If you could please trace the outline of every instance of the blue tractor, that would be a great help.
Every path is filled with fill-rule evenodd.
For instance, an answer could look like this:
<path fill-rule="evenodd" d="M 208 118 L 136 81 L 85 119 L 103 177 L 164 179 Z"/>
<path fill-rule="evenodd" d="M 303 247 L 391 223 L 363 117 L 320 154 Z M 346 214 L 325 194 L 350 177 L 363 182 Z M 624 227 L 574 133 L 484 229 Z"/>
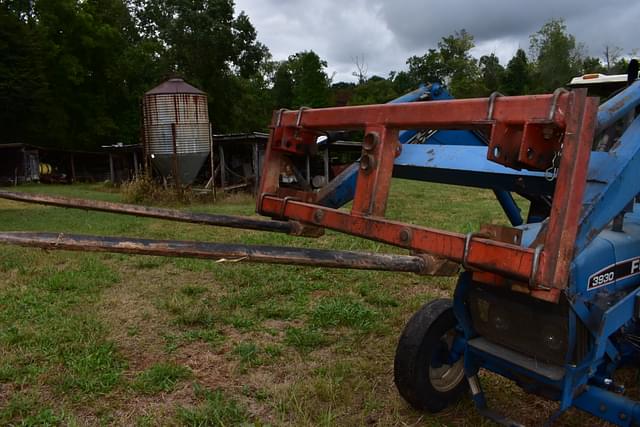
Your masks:
<path fill-rule="evenodd" d="M 624 385 L 617 382 L 615 371 L 626 365 L 637 365 L 640 347 L 640 211 L 635 200 L 640 190 L 640 118 L 636 114 L 640 99 L 637 63 L 633 60 L 621 90 L 601 105 L 583 89 L 523 97 L 504 97 L 496 93 L 487 99 L 453 100 L 440 84 L 427 85 L 386 105 L 275 112 L 256 209 L 273 220 L 202 214 L 39 195 L 0 192 L 0 198 L 230 227 L 247 228 L 315 237 L 327 228 L 409 249 L 410 255 L 386 255 L 338 251 L 69 235 L 54 233 L 0 232 L 0 242 L 51 249 L 114 252 L 248 261 L 441 274 L 449 263 L 463 266 L 452 298 L 427 302 L 408 322 L 397 344 L 394 369 L 395 383 L 402 397 L 415 408 L 437 413 L 469 392 L 480 412 L 501 425 L 520 425 L 488 408 L 478 375 L 480 368 L 511 379 L 527 392 L 560 402 L 550 423 L 572 406 L 620 426 L 640 425 L 640 402 L 626 396 Z M 481 188 L 493 189 L 512 227 L 487 226 L 477 232 L 464 235 L 384 219 L 391 174 L 397 177 Z M 311 173 L 286 176 L 334 141 L 332 131 L 365 129 L 359 160 L 329 181 L 313 186 Z M 526 219 L 514 201 L 513 192 L 531 201 Z M 350 212 L 338 208 L 353 200 Z"/>

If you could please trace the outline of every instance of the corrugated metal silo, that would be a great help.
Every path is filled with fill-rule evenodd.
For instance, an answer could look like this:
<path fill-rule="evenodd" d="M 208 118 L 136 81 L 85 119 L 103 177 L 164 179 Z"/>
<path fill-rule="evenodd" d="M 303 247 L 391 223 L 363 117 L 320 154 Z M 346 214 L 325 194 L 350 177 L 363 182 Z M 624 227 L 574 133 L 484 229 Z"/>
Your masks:
<path fill-rule="evenodd" d="M 143 113 L 144 137 L 147 153 L 156 168 L 164 177 L 171 176 L 177 177 L 177 182 L 182 185 L 188 185 L 192 183 L 209 154 L 210 150 L 209 140 L 210 132 L 207 101 L 206 93 L 186 83 L 181 78 L 172 78 L 147 92 L 143 98 Z"/>

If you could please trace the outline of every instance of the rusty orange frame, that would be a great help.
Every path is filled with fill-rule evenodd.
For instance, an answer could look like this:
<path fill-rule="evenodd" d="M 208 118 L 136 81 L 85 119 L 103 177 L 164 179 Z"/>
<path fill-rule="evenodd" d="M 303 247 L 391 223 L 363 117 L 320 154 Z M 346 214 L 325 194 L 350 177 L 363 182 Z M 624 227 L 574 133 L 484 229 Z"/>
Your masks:
<path fill-rule="evenodd" d="M 479 280 L 496 284 L 516 282 L 525 285 L 532 296 L 557 303 L 562 290 L 566 287 L 573 253 L 595 126 L 598 100 L 586 96 L 586 89 L 542 95 L 423 102 L 274 112 L 257 203 L 257 212 L 268 216 L 286 218 L 405 248 L 417 252 L 447 258 L 475 271 Z M 467 235 L 384 219 L 395 157 L 401 148 L 397 137 L 399 129 L 480 129 L 488 130 L 491 137 L 487 158 L 494 160 L 499 148 L 505 153 L 523 153 L 523 146 L 531 146 L 551 152 L 561 148 L 562 153 L 550 215 L 533 247 L 522 247 L 471 234 Z M 305 144 L 314 144 L 317 132 L 332 129 L 365 129 L 365 137 L 354 199 L 351 212 L 314 205 L 314 193 L 279 187 L 282 159 Z M 549 126 L 560 136 L 558 140 L 531 141 L 527 130 L 535 126 Z M 504 164 L 518 164 L 513 157 L 499 159 Z"/>

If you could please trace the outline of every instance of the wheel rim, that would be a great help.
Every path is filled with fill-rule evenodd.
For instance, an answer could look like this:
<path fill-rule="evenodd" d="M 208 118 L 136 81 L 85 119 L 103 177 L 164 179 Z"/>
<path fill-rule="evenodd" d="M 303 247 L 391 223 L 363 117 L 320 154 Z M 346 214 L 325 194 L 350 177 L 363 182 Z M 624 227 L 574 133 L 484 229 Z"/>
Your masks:
<path fill-rule="evenodd" d="M 428 373 L 430 383 L 436 391 L 444 393 L 453 390 L 464 378 L 464 364 L 462 356 L 459 360 L 452 364 L 432 360 L 429 366 Z M 456 334 L 454 328 L 440 338 L 440 349 L 436 349 L 431 359 L 441 358 L 441 349 L 445 352 L 450 352 Z M 439 362 L 434 367 L 434 362 Z"/>

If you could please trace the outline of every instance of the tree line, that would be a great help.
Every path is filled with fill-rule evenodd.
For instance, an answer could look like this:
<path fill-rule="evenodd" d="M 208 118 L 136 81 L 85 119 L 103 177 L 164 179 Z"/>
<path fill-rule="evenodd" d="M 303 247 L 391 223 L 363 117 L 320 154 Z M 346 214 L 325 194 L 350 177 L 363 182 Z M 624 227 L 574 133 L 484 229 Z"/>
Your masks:
<path fill-rule="evenodd" d="M 295 53 L 283 61 L 274 61 L 267 47 L 258 41 L 255 29 L 246 13 L 235 14 L 233 0 L 0 0 L 0 142 L 17 142 L 90 150 L 105 144 L 139 142 L 140 100 L 144 93 L 167 78 L 179 76 L 208 93 L 210 115 L 215 132 L 241 132 L 266 129 L 273 109 L 378 103 L 386 102 L 426 82 L 443 82 L 455 97 L 485 96 L 496 90 L 506 94 L 520 94 L 548 92 L 567 83 L 571 77 L 589 72 L 625 72 L 626 61 L 618 47 L 604 47 L 603 59 L 586 56 L 583 48 L 567 30 L 563 20 L 551 20 L 530 38 L 529 52 L 519 49 L 505 67 L 494 54 L 476 58 L 470 53 L 475 46 L 473 36 L 464 29 L 442 38 L 436 47 L 428 49 L 423 55 L 408 57 L 405 70 L 392 71 L 385 77 L 367 75 L 365 58 L 354 60 L 356 83 L 334 82 L 327 72 L 327 62 L 311 50 Z"/>
<path fill-rule="evenodd" d="M 475 46 L 473 36 L 463 29 L 441 39 L 435 48 L 428 49 L 424 55 L 407 58 L 407 69 L 398 72 L 392 71 L 386 78 L 378 76 L 367 77 L 357 63 L 358 72 L 354 73 L 358 78 L 358 83 L 338 83 L 333 86 L 341 93 L 339 98 L 349 105 L 385 102 L 413 89 L 423 82 L 437 82 L 445 85 L 456 98 L 483 97 L 496 91 L 508 95 L 547 93 L 567 84 L 573 77 L 590 73 L 618 74 L 626 72 L 628 61 L 619 47 L 603 45 L 602 58 L 588 56 L 586 47 L 569 34 L 563 19 L 552 19 L 531 35 L 528 53 L 520 47 L 504 67 L 495 53 L 476 58 L 470 53 Z"/>

